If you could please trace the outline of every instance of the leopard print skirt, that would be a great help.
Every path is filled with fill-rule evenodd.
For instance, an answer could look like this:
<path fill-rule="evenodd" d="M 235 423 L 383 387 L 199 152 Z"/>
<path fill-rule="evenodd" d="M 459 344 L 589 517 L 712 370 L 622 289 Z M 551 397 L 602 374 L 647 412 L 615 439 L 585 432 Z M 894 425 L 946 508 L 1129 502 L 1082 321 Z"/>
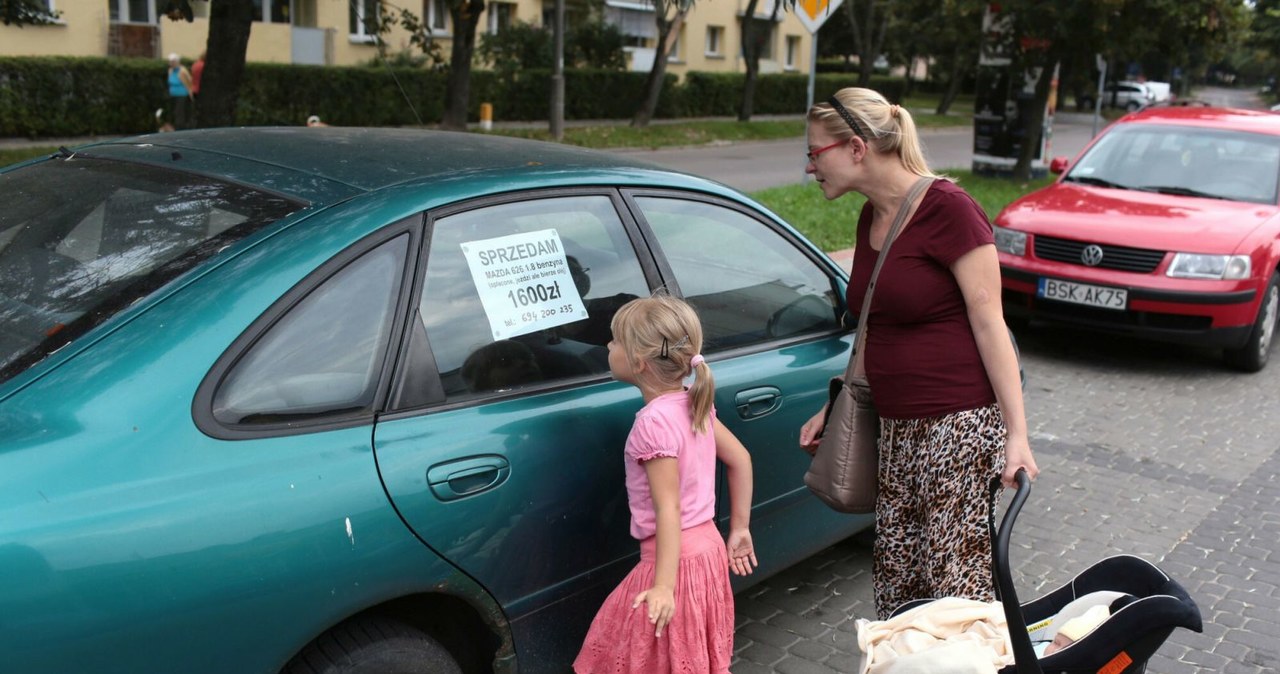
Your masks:
<path fill-rule="evenodd" d="M 880 440 L 879 493 L 876 508 L 876 536 L 873 555 L 873 585 L 878 619 L 885 620 L 898 605 L 917 599 L 957 597 L 993 602 L 995 595 L 991 569 L 991 540 L 988 523 L 995 505 L 988 483 L 1004 470 L 1006 430 L 998 405 L 922 419 L 882 419 Z"/>

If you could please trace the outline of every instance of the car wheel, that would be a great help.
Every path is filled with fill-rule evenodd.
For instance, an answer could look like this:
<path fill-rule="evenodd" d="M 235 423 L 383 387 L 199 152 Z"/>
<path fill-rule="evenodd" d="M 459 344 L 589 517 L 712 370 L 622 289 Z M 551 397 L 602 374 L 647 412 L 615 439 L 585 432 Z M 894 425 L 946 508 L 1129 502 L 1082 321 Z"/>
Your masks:
<path fill-rule="evenodd" d="M 1266 287 L 1255 323 L 1245 344 L 1240 349 L 1227 349 L 1224 354 L 1226 362 L 1231 366 L 1244 372 L 1256 372 L 1262 370 L 1267 363 L 1277 327 L 1277 319 L 1280 314 L 1280 273 L 1274 273 Z"/>
<path fill-rule="evenodd" d="M 1138 110 L 1142 105 L 1137 101 L 1130 101 L 1125 105 L 1127 112 L 1133 112 Z"/>
<path fill-rule="evenodd" d="M 283 670 L 283 674 L 461 674 L 461 669 L 449 652 L 434 639 L 422 632 L 399 621 L 376 617 L 362 617 L 343 622 L 321 635 L 290 661 Z"/>

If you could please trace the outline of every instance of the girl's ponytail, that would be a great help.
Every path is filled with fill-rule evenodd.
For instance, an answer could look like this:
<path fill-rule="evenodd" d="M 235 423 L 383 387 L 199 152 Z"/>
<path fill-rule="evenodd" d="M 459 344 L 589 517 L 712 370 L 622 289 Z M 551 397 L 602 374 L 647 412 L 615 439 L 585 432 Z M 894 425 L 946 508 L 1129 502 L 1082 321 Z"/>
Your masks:
<path fill-rule="evenodd" d="M 708 431 L 710 427 L 710 417 L 714 399 L 714 377 L 709 366 L 705 362 L 702 356 L 698 354 L 691 359 L 690 368 L 694 378 L 689 390 L 690 409 L 692 418 L 694 432 L 703 433 Z"/>

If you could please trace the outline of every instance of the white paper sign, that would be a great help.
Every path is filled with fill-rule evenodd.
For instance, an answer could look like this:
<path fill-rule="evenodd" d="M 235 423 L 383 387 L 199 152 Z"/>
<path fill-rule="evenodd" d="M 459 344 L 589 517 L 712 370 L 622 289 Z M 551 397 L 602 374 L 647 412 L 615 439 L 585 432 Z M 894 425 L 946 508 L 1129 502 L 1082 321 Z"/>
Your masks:
<path fill-rule="evenodd" d="M 588 314 L 572 277 L 561 241 L 555 229 L 536 231 L 462 243 L 461 246 L 495 339 L 505 339 L 585 319 Z"/>

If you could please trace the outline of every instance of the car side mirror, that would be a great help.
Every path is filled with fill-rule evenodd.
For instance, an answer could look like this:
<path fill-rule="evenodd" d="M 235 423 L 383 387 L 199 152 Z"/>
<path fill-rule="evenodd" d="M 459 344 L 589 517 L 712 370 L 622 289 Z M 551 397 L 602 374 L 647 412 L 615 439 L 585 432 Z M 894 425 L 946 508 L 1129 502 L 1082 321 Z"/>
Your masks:
<path fill-rule="evenodd" d="M 1065 172 L 1069 164 L 1070 160 L 1067 156 L 1059 156 L 1052 159 L 1049 165 L 1049 171 L 1055 175 L 1059 175 Z"/>

